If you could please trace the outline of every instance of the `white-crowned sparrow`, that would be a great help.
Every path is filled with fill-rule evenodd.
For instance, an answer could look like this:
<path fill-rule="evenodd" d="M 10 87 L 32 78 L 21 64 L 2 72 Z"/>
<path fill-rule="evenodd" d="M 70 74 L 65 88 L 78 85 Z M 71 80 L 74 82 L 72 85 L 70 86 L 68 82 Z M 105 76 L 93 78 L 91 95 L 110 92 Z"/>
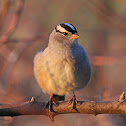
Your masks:
<path fill-rule="evenodd" d="M 37 81 L 43 91 L 49 94 L 51 94 L 50 101 L 52 101 L 53 94 L 60 95 L 64 95 L 69 94 L 77 90 L 81 89 L 87 86 L 88 82 L 90 81 L 91 75 L 91 67 L 89 59 L 87 54 L 83 47 L 78 44 L 77 40 L 79 36 L 76 29 L 72 24 L 68 23 L 62 23 L 58 25 L 57 25 L 50 35 L 49 40 L 48 47 L 42 52 L 37 53 L 34 59 L 34 74 Z M 75 97 L 74 92 L 73 94 L 73 98 L 71 100 L 73 101 L 73 105 L 74 107 Z"/>

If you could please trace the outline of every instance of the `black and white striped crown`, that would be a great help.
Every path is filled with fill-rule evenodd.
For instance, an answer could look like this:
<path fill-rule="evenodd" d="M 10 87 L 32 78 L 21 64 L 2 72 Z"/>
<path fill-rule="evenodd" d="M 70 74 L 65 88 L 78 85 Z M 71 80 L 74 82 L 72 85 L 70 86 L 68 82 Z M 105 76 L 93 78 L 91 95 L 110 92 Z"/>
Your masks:
<path fill-rule="evenodd" d="M 67 32 L 67 31 L 72 33 L 73 34 L 77 33 L 77 31 L 75 27 L 73 27 L 75 26 L 69 23 L 62 23 L 58 25 L 55 29 L 60 32 Z"/>

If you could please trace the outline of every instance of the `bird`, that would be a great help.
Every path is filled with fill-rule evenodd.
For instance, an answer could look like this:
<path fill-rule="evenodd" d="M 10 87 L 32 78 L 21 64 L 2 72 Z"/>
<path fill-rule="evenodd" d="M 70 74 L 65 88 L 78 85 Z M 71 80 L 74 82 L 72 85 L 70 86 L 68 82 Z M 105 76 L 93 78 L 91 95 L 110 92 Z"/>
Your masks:
<path fill-rule="evenodd" d="M 64 99 L 65 95 L 69 95 L 69 94 L 73 93 L 73 96 L 69 102 L 69 103 L 73 103 L 73 110 L 77 101 L 76 100 L 75 91 L 85 88 L 89 83 L 91 79 L 91 64 L 87 54 L 85 50 L 78 42 L 78 38 L 80 38 L 80 37 L 74 25 L 70 23 L 60 23 L 54 28 L 49 37 L 49 40 L 47 48 L 43 51 L 38 52 L 35 56 L 34 59 L 34 75 L 40 87 L 44 93 L 48 93 L 50 95 L 49 104 L 49 111 L 52 111 L 53 97 L 57 96 L 56 97 L 60 100 Z"/>

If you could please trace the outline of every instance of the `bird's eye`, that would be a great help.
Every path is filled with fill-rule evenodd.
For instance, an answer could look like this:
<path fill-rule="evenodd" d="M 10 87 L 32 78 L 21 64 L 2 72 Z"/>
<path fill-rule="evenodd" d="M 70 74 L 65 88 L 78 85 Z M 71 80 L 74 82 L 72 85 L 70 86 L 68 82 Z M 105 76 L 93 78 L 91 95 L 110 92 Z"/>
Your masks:
<path fill-rule="evenodd" d="M 63 34 L 66 36 L 68 33 L 64 32 Z"/>

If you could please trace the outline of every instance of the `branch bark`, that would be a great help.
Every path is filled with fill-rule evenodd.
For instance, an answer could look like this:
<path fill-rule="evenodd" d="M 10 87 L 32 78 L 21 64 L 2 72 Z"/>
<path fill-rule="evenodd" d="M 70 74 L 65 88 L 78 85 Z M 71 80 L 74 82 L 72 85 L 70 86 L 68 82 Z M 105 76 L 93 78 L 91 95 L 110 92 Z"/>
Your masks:
<path fill-rule="evenodd" d="M 54 116 L 58 115 L 59 114 L 76 113 L 90 114 L 94 114 L 95 116 L 98 114 L 126 114 L 126 106 L 125 93 L 123 92 L 118 100 L 114 101 L 104 101 L 100 102 L 96 101 L 77 101 L 76 108 L 77 109 L 72 109 L 72 105 L 70 105 L 69 106 L 68 101 L 57 102 L 57 104 L 55 105 L 53 105 L 53 112 L 49 112 L 49 110 L 46 102 L 41 102 L 37 101 L 32 97 L 30 101 L 19 103 L 11 103 L 5 104 L 7 103 L 1 103 L 0 106 L 0 116 L 12 116 L 27 115 L 43 115 L 47 116 L 52 120 L 50 121 L 54 121 Z"/>

